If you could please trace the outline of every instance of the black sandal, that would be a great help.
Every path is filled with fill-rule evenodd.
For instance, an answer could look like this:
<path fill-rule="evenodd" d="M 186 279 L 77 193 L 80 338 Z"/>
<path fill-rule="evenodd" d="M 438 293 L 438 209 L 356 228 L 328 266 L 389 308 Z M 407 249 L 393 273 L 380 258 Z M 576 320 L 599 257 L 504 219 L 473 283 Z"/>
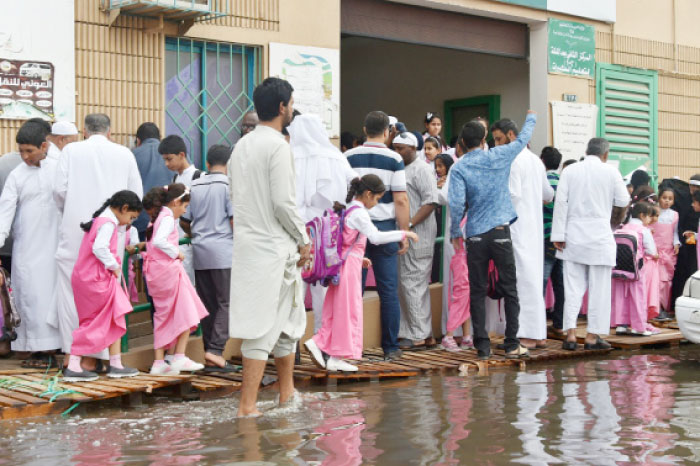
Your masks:
<path fill-rule="evenodd" d="M 607 350 L 612 348 L 611 344 L 597 336 L 596 337 L 596 343 L 591 344 L 589 343 L 585 343 L 584 346 L 584 350 Z"/>
<path fill-rule="evenodd" d="M 36 352 L 38 353 L 32 353 L 28 359 L 22 361 L 21 366 L 22 368 L 39 369 L 45 370 L 55 368 L 57 367 L 56 359 L 51 354 Z"/>
<path fill-rule="evenodd" d="M 209 373 L 232 373 L 239 372 L 243 368 L 240 366 L 231 364 L 230 362 L 226 361 L 223 367 L 215 365 L 206 365 L 203 371 Z"/>
<path fill-rule="evenodd" d="M 573 351 L 577 350 L 578 346 L 577 342 L 573 342 L 565 340 L 562 344 L 562 349 L 564 350 Z"/>

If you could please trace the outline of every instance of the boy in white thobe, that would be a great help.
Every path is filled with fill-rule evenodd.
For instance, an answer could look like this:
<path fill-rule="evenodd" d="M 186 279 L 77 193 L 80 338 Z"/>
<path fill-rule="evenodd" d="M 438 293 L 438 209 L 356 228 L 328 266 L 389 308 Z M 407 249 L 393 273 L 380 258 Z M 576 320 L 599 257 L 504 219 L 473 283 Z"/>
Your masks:
<path fill-rule="evenodd" d="M 563 345 L 564 349 L 575 350 L 577 318 L 585 291 L 589 291 L 586 349 L 606 349 L 611 346 L 597 335 L 609 333 L 611 313 L 611 269 L 616 263 L 616 246 L 611 225 L 611 214 L 613 207 L 624 208 L 629 204 L 629 194 L 619 171 L 606 163 L 609 153 L 609 142 L 602 138 L 593 138 L 589 142 L 584 161 L 572 165 L 562 172 L 555 202 L 551 239 L 558 251 L 556 257 L 564 261 L 563 268 L 565 295 L 563 330 L 568 331 L 567 339 Z"/>
<path fill-rule="evenodd" d="M 126 189 L 134 191 L 140 198 L 143 194 L 141 180 L 133 153 L 125 147 L 110 141 L 110 121 L 108 115 L 98 114 L 90 114 L 85 117 L 84 140 L 67 145 L 62 152 L 57 168 L 54 187 L 54 198 L 58 207 L 63 213 L 59 228 L 59 240 L 56 255 L 58 269 L 57 273 L 56 301 L 58 309 L 56 324 L 61 330 L 63 352 L 69 354 L 72 343 L 72 333 L 78 326 L 78 318 L 71 285 L 71 275 L 84 234 L 79 223 L 88 221 L 104 201 L 118 191 Z M 99 355 L 100 359 L 109 359 L 106 349 Z"/>
<path fill-rule="evenodd" d="M 47 157 L 49 145 L 46 140 L 48 125 L 27 121 L 18 132 L 16 138 L 23 162 L 12 171 L 6 181 L 0 199 L 0 247 L 4 244 L 12 229 L 14 240 L 13 246 L 12 277 L 15 304 L 22 321 L 17 330 L 17 339 L 10 344 L 13 351 L 28 351 L 34 353 L 54 350 L 62 346 L 58 327 L 49 325 L 48 319 L 56 313 L 55 293 L 56 271 L 55 255 L 57 246 L 59 214 L 52 196 L 52 186 L 57 161 Z M 47 361 L 38 355 L 32 355 L 31 359 Z"/>
<path fill-rule="evenodd" d="M 517 335 L 522 345 L 530 349 L 543 345 L 546 338 L 546 312 L 544 300 L 540 287 L 541 278 L 544 273 L 544 236 L 542 214 L 543 202 L 550 202 L 554 197 L 554 192 L 547 179 L 545 167 L 539 158 L 526 147 L 521 151 L 512 164 L 509 180 L 509 186 L 511 201 L 519 219 L 511 227 L 511 235 L 516 266 L 518 296 L 520 301 L 519 330 Z M 491 129 L 497 146 L 514 141 L 517 137 L 517 127 L 512 120 L 504 119 L 494 123 Z"/>

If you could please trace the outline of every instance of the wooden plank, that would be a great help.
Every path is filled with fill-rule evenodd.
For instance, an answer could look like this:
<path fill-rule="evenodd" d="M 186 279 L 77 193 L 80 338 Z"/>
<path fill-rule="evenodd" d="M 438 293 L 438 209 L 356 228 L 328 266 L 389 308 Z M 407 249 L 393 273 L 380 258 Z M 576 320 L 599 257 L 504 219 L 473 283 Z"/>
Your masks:
<path fill-rule="evenodd" d="M 21 391 L 9 390 L 0 388 L 0 395 L 19 400 L 23 401 L 29 404 L 36 405 L 47 404 L 49 400 L 31 395 Z"/>
<path fill-rule="evenodd" d="M 25 406 L 27 403 L 23 401 L 11 398 L 4 396 L 0 396 L 0 406 L 16 407 Z"/>
<path fill-rule="evenodd" d="M 53 403 L 39 404 L 30 404 L 25 406 L 13 408 L 9 407 L 0 410 L 0 419 L 5 420 L 17 419 L 50 415 L 55 414 L 59 414 L 65 411 L 70 406 L 70 402 L 67 400 L 62 400 Z"/>
<path fill-rule="evenodd" d="M 66 383 L 57 383 L 55 386 L 60 389 L 65 390 L 72 390 L 83 394 L 93 398 L 101 398 L 105 397 L 105 393 L 102 391 L 97 391 L 86 386 L 86 383 L 82 383 L 78 385 Z M 46 386 L 42 384 L 45 379 L 36 375 L 18 375 L 14 377 L 33 383 L 31 385 L 41 389 L 46 389 Z M 81 400 L 85 402 L 89 400 Z"/>

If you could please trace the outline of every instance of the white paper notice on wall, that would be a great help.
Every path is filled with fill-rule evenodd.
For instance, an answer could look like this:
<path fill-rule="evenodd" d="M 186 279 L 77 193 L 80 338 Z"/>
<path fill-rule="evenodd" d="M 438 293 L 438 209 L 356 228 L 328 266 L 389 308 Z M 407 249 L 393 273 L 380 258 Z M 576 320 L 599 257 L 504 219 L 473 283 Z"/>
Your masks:
<path fill-rule="evenodd" d="M 563 161 L 573 159 L 578 161 L 585 153 L 588 141 L 596 135 L 596 129 L 598 109 L 596 105 L 589 104 L 573 103 L 558 101 L 552 101 L 553 133 L 553 145 L 562 153 Z"/>
<path fill-rule="evenodd" d="M 318 115 L 325 124 L 329 137 L 334 138 L 339 137 L 340 127 L 339 101 L 340 97 L 339 50 L 277 43 L 269 43 L 269 75 L 288 80 L 294 88 L 294 108 L 303 113 L 310 113 Z"/>

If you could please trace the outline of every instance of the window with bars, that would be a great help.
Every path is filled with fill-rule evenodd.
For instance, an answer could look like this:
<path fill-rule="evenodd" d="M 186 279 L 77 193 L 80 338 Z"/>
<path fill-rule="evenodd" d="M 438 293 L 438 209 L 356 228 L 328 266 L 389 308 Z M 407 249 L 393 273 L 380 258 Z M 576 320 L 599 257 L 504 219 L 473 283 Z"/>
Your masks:
<path fill-rule="evenodd" d="M 610 160 L 619 162 L 619 169 L 624 178 L 638 169 L 645 169 L 655 181 L 658 173 L 658 115 L 657 111 L 658 101 L 658 77 L 656 71 L 638 69 L 606 64 L 596 63 L 596 78 L 597 102 L 599 109 L 598 135 L 609 140 L 611 145 Z"/>
<path fill-rule="evenodd" d="M 207 148 L 214 144 L 224 144 L 233 146 L 240 137 L 240 122 L 245 113 L 253 109 L 252 94 L 255 87 L 261 80 L 262 71 L 260 47 L 205 41 L 197 41 L 184 38 L 167 38 L 166 43 L 165 68 L 166 88 L 166 134 L 178 134 L 184 138 L 188 148 L 191 161 L 199 168 L 205 167 Z"/>

